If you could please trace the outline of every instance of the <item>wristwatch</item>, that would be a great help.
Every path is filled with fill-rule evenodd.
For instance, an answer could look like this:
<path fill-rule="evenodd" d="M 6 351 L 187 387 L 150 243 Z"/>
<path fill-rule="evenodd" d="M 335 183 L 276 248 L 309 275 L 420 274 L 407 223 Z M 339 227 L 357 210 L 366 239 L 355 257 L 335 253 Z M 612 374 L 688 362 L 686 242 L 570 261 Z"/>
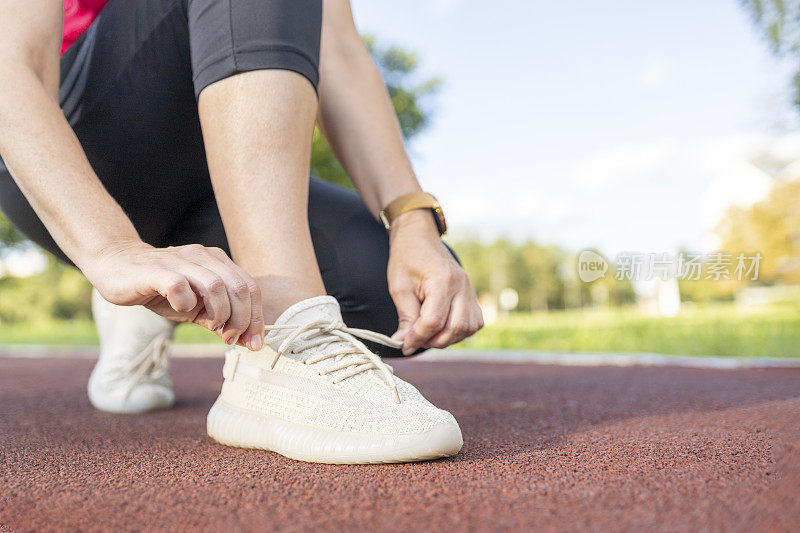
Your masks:
<path fill-rule="evenodd" d="M 388 232 L 391 228 L 391 225 L 397 217 L 409 211 L 419 209 L 427 209 L 431 211 L 440 236 L 445 234 L 447 229 L 446 221 L 441 206 L 435 197 L 429 193 L 421 192 L 414 192 L 399 197 L 388 204 L 380 213 L 380 218 Z"/>

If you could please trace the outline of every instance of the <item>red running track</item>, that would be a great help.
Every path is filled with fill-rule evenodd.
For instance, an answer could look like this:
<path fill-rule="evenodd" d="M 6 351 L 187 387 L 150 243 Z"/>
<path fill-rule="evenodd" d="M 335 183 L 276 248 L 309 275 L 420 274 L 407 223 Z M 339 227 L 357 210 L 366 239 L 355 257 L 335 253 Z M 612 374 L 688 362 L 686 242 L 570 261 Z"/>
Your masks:
<path fill-rule="evenodd" d="M 454 412 L 466 437 L 463 451 L 452 459 L 426 463 L 379 466 L 337 466 L 300 463 L 266 452 L 227 448 L 214 443 L 205 435 L 205 416 L 221 384 L 221 359 L 176 359 L 173 372 L 179 403 L 173 411 L 117 417 L 92 410 L 83 390 L 93 362 L 87 359 L 0 359 L 0 531 L 67 530 L 311 530 L 473 530 L 542 528 L 556 530 L 797 530 L 800 525 L 800 369 L 710 370 L 671 368 L 577 368 L 531 365 L 404 361 L 395 363 L 397 374 L 416 384 L 435 404 Z"/>

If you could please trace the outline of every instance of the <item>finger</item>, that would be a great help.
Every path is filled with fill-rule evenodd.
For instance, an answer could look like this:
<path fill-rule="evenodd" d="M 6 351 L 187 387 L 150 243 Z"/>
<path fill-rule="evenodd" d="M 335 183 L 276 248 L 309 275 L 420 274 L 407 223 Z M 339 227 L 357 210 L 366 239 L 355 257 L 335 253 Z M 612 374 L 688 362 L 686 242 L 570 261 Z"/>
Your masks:
<path fill-rule="evenodd" d="M 485 324 L 482 309 L 479 304 L 476 297 L 475 298 L 473 294 L 474 306 L 474 315 L 473 313 L 475 327 L 474 331 L 476 332 L 482 329 Z"/>
<path fill-rule="evenodd" d="M 398 316 L 398 330 L 392 335 L 392 339 L 399 341 L 404 341 L 408 331 L 419 315 L 420 309 L 420 303 L 418 297 L 410 290 L 401 290 L 391 294 L 397 310 Z"/>
<path fill-rule="evenodd" d="M 404 355 L 409 355 L 427 343 L 429 339 L 441 331 L 446 324 L 453 295 L 446 284 L 428 292 L 424 298 L 421 306 L 419 316 L 414 322 L 406 335 L 403 351 Z"/>
<path fill-rule="evenodd" d="M 193 291 L 187 279 L 183 276 L 173 271 L 165 269 L 158 269 L 153 271 L 149 283 L 153 290 L 154 290 L 168 301 L 169 305 L 177 312 L 182 313 L 187 313 L 196 307 L 198 302 L 196 294 Z"/>
<path fill-rule="evenodd" d="M 219 276 L 224 284 L 230 308 L 230 316 L 223 326 L 220 335 L 224 342 L 230 345 L 237 343 L 250 326 L 252 310 L 250 285 L 243 276 L 244 272 L 229 259 L 221 249 L 204 248 L 189 259 L 191 261 L 210 270 Z"/>
<path fill-rule="evenodd" d="M 444 329 L 429 339 L 427 345 L 433 348 L 444 348 L 460 341 L 466 338 L 476 331 L 474 327 L 475 322 L 470 307 L 470 302 L 466 295 L 459 293 L 454 297 L 450 308 L 450 312 Z"/>
<path fill-rule="evenodd" d="M 264 346 L 265 334 L 265 324 L 263 314 L 263 303 L 260 288 L 252 278 L 248 285 L 251 292 L 251 320 L 250 325 L 246 333 L 246 341 L 249 348 L 255 351 L 259 350 Z"/>
<path fill-rule="evenodd" d="M 201 297 L 205 310 L 200 313 L 195 321 L 199 324 L 214 332 L 227 341 L 222 334 L 222 329 L 230 317 L 231 312 L 230 303 L 225 284 L 220 275 L 208 269 L 189 260 L 179 259 L 173 270 L 185 276 L 194 292 Z"/>
<path fill-rule="evenodd" d="M 230 260 L 231 266 L 247 284 L 250 297 L 251 308 L 250 313 L 250 322 L 245 332 L 240 338 L 239 344 L 246 346 L 250 349 L 255 351 L 259 350 L 263 347 L 264 339 L 264 329 L 263 304 L 260 288 L 254 279 L 243 269 Z"/>

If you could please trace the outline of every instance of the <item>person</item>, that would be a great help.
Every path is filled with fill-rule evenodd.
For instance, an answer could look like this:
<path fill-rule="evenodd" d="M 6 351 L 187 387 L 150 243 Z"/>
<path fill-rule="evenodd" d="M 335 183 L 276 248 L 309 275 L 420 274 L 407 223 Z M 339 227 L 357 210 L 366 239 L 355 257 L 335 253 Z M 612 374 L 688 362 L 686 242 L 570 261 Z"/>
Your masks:
<path fill-rule="evenodd" d="M 380 356 L 410 355 L 428 347 L 443 348 L 482 328 L 481 312 L 468 277 L 440 238 L 445 227 L 439 204 L 422 190 L 405 152 L 393 108 L 378 71 L 357 32 L 348 0 L 67 0 L 63 2 L 0 0 L 0 189 L 0 207 L 10 221 L 37 244 L 80 269 L 94 287 L 93 306 L 102 352 L 89 380 L 89 399 L 96 408 L 120 414 L 170 407 L 174 403 L 166 353 L 175 323 L 193 322 L 211 330 L 233 348 L 225 356 L 222 392 L 208 415 L 208 433 L 222 444 L 271 450 L 300 460 L 345 463 L 410 461 L 453 455 L 462 447 L 462 434 L 452 414 L 434 407 L 414 387 L 396 376 Z M 311 137 L 316 123 L 354 182 L 359 195 L 309 177 Z"/>

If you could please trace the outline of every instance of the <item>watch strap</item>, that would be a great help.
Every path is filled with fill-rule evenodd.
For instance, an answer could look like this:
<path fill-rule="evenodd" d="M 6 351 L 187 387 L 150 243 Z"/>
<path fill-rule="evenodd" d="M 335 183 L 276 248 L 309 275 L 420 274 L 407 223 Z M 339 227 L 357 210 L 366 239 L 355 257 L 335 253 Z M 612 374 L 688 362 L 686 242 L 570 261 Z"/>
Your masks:
<path fill-rule="evenodd" d="M 434 217 L 440 235 L 444 234 L 446 230 L 443 213 L 440 204 L 432 194 L 424 192 L 415 192 L 400 196 L 388 204 L 380 214 L 380 218 L 387 230 L 389 230 L 394 220 L 401 215 L 409 211 L 419 209 L 430 209 Z"/>

